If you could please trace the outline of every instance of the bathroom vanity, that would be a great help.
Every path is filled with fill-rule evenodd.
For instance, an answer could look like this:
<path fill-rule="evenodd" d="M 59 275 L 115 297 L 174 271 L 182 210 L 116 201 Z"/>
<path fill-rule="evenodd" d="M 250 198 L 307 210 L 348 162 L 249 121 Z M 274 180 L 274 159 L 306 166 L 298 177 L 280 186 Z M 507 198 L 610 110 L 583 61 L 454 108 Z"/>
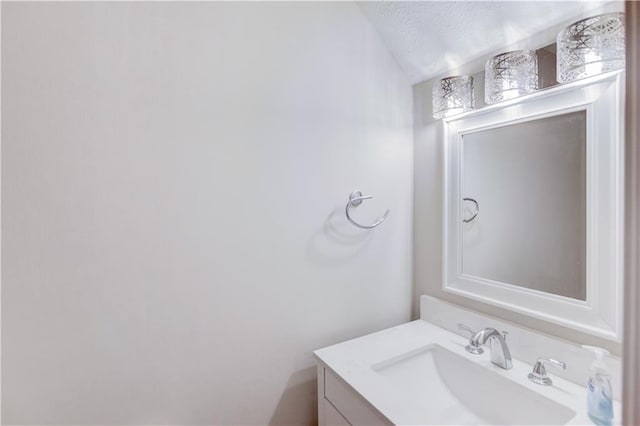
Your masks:
<path fill-rule="evenodd" d="M 457 307 L 424 295 L 421 301 L 421 319 L 322 349 L 315 352 L 318 365 L 318 404 L 320 425 L 448 424 L 465 425 L 487 424 L 584 425 L 593 424 L 586 414 L 586 381 L 590 356 L 578 346 Z M 512 368 L 507 370 L 492 364 L 489 346 L 484 346 L 484 354 L 472 354 L 464 349 L 470 342 L 464 331 L 458 331 L 457 322 L 462 322 L 477 330 L 485 326 L 509 332 L 507 339 L 512 357 Z M 547 387 L 527 379 L 537 357 L 552 357 L 566 362 L 567 370 L 563 371 L 549 367 L 548 374 L 553 383 Z M 620 359 L 612 358 L 607 361 L 613 373 L 614 396 L 620 394 Z M 614 401 L 615 423 L 619 423 L 620 403 Z"/>

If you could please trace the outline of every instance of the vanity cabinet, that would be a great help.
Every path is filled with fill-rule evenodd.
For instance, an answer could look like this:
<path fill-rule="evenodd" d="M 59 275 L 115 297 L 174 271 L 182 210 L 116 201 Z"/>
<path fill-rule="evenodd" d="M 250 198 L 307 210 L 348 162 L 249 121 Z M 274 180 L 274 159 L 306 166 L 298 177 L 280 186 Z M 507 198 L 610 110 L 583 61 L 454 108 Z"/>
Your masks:
<path fill-rule="evenodd" d="M 365 425 L 369 426 L 386 425 L 394 424 L 390 422 L 349 385 L 335 374 L 327 367 L 322 363 L 318 363 L 318 413 L 319 419 L 318 424 L 321 426 Z"/>

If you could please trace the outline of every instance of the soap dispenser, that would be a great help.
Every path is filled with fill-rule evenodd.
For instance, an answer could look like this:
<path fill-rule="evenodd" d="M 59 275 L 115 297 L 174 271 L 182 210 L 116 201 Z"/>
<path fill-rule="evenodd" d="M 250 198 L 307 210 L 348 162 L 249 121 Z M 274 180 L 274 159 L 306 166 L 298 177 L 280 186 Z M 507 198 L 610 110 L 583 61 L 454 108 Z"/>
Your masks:
<path fill-rule="evenodd" d="M 610 379 L 610 373 L 607 366 L 604 362 L 604 357 L 610 353 L 606 350 L 598 347 L 583 345 L 583 348 L 591 351 L 595 354 L 596 360 L 590 365 L 589 372 L 589 377 L 587 385 L 587 401 L 588 415 L 593 422 L 598 425 L 611 425 L 613 417 L 613 412 L 612 389 Z"/>

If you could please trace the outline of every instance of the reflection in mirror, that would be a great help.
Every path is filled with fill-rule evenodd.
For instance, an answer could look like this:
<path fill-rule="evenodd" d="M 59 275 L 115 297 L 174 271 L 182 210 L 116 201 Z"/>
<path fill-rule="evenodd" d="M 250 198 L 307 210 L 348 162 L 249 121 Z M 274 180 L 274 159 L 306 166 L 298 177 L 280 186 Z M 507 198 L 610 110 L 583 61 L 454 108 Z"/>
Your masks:
<path fill-rule="evenodd" d="M 586 299 L 586 111 L 579 111 L 470 133 L 463 135 L 462 193 L 464 198 L 462 217 L 469 220 L 478 210 L 476 218 L 461 224 L 463 230 L 462 271 L 464 275 L 500 282 L 580 300 Z"/>

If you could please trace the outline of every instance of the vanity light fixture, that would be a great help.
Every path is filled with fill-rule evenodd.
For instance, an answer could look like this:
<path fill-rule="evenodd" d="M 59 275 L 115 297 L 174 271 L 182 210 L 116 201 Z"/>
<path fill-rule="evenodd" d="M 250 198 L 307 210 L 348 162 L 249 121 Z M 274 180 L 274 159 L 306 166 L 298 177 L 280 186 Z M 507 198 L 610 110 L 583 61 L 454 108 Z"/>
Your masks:
<path fill-rule="evenodd" d="M 494 104 L 506 100 L 530 93 L 538 89 L 538 63 L 536 51 L 531 50 L 516 50 L 499 54 L 488 60 L 485 65 L 485 102 L 488 104 Z"/>
<path fill-rule="evenodd" d="M 557 82 L 565 83 L 606 72 L 625 68 L 625 40 L 624 13 L 608 13 L 587 18 L 573 23 L 558 34 L 557 39 Z"/>
<path fill-rule="evenodd" d="M 446 77 L 440 80 L 433 86 L 432 93 L 433 117 L 438 119 L 468 111 L 475 107 L 473 88 L 473 77 L 468 75 Z"/>

